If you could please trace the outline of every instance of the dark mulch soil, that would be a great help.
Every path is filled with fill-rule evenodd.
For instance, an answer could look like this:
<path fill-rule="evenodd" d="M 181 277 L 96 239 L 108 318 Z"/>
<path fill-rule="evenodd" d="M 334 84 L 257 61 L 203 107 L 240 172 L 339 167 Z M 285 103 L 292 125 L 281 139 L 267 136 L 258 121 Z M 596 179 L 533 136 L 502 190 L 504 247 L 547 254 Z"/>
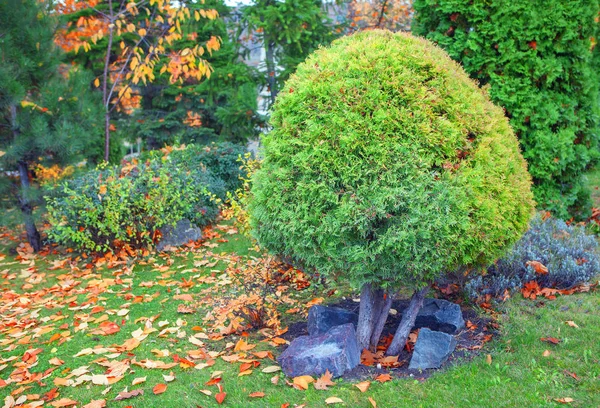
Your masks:
<path fill-rule="evenodd" d="M 386 373 L 399 378 L 411 377 L 422 380 L 427 378 L 437 371 L 443 370 L 447 367 L 467 361 L 480 354 L 483 344 L 498 334 L 496 325 L 490 317 L 480 316 L 471 308 L 461 306 L 463 317 L 468 326 L 455 335 L 458 344 L 455 351 L 441 369 L 419 370 L 408 370 L 411 354 L 405 348 L 400 355 L 398 361 L 403 363 L 397 368 L 379 368 L 375 366 L 366 366 L 361 364 L 351 371 L 346 373 L 342 378 L 349 381 L 359 381 L 375 378 L 378 374 Z M 396 315 L 390 314 L 381 338 L 394 333 L 400 321 L 403 311 L 408 305 L 408 300 L 393 301 L 392 309 L 397 311 Z M 308 334 L 306 321 L 301 321 L 289 325 L 288 330 L 282 337 L 289 341 Z M 339 307 L 359 314 L 359 303 L 349 299 L 345 299 L 340 302 L 327 306 Z"/>

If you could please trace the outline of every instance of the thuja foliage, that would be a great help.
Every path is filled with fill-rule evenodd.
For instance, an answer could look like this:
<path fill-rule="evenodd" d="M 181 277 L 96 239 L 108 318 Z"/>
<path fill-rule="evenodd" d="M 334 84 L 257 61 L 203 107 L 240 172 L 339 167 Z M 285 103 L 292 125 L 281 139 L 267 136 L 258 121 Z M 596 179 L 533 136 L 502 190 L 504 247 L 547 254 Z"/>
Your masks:
<path fill-rule="evenodd" d="M 358 287 L 367 283 L 386 290 L 404 287 L 419 289 L 443 273 L 464 265 L 485 264 L 493 261 L 526 230 L 533 208 L 530 179 L 516 139 L 503 113 L 445 52 L 427 41 L 404 34 L 381 31 L 367 31 L 337 40 L 328 48 L 321 48 L 299 66 L 279 95 L 272 116 L 273 130 L 263 138 L 265 160 L 254 176 L 250 203 L 251 223 L 258 242 L 273 252 L 293 259 L 324 274 L 349 281 Z"/>
<path fill-rule="evenodd" d="M 587 234 L 583 226 L 567 225 L 564 221 L 554 218 L 537 215 L 531 223 L 531 227 L 517 243 L 512 250 L 490 267 L 486 275 L 477 277 L 466 284 L 466 289 L 469 296 L 475 299 L 483 295 L 502 296 L 506 291 L 519 290 L 526 282 L 537 281 L 541 287 L 547 287 L 565 289 L 587 282 L 600 272 L 600 259 L 597 252 L 598 243 L 595 236 Z M 549 271 L 545 274 L 538 274 L 531 265 L 529 261 L 536 261 L 542 263 Z"/>
<path fill-rule="evenodd" d="M 127 245 L 133 248 L 150 247 L 156 240 L 156 230 L 166 225 L 173 225 L 181 219 L 188 219 L 195 225 L 203 226 L 213 221 L 218 214 L 220 201 L 225 198 L 227 190 L 238 187 L 240 170 L 236 161 L 244 149 L 231 144 L 205 146 L 191 146 L 174 149 L 168 148 L 154 152 L 147 158 L 139 162 L 135 160 L 118 167 L 101 167 L 57 186 L 47 197 L 48 218 L 51 228 L 48 232 L 49 238 L 61 244 L 83 251 L 107 251 Z"/>
<path fill-rule="evenodd" d="M 503 107 L 519 139 L 533 179 L 535 199 L 541 207 L 548 209 L 561 218 L 568 218 L 590 208 L 589 195 L 582 181 L 582 172 L 598 158 L 599 120 L 600 50 L 596 45 L 600 30 L 599 18 L 600 4 L 599 0 L 551 0 L 547 1 L 503 0 L 488 2 L 455 0 L 414 0 L 416 14 L 413 27 L 414 32 L 435 42 L 447 51 L 452 58 L 460 62 L 466 71 L 483 86 L 489 86 L 490 98 Z"/>

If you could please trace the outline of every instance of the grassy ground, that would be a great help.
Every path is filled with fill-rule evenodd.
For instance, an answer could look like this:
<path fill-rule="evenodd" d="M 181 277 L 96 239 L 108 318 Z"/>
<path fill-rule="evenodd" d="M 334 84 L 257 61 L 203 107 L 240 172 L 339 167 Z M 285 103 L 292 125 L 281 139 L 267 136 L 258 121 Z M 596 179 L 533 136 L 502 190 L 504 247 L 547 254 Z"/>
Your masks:
<path fill-rule="evenodd" d="M 600 208 L 600 166 L 598 166 L 586 173 L 587 179 L 587 184 L 591 191 L 591 196 L 594 207 Z"/>
<path fill-rule="evenodd" d="M 600 292 L 580 294 L 545 302 L 525 300 L 518 295 L 506 303 L 501 315 L 501 336 L 486 345 L 480 356 L 437 373 L 427 380 L 398 379 L 381 384 L 370 379 L 371 386 L 364 394 L 351 383 L 339 381 L 327 391 L 313 389 L 312 384 L 306 392 L 289 387 L 282 373 L 262 373 L 263 369 L 277 364 L 256 351 L 270 351 L 276 356 L 284 348 L 258 332 L 250 332 L 247 337 L 231 335 L 215 340 L 205 338 L 219 326 L 211 317 L 222 313 L 235 315 L 234 302 L 244 300 L 245 286 L 236 284 L 236 274 L 247 274 L 260 255 L 245 238 L 225 227 L 206 246 L 138 261 L 127 259 L 121 264 L 97 263 L 92 267 L 90 259 L 78 259 L 72 253 L 38 256 L 22 253 L 18 256 L 7 249 L 15 244 L 5 237 L 0 247 L 0 400 L 27 396 L 29 403 L 40 400 L 55 387 L 58 394 L 45 405 L 76 402 L 79 407 L 94 400 L 105 400 L 108 407 L 217 407 L 218 385 L 207 385 L 211 378 L 222 378 L 220 385 L 226 394 L 223 406 L 239 407 L 326 406 L 326 398 L 337 397 L 343 401 L 339 406 L 370 407 L 369 396 L 380 407 L 527 407 L 560 406 L 559 399 L 572 398 L 571 407 L 600 407 L 600 324 Z M 289 281 L 279 283 L 276 305 L 283 311 L 299 309 L 297 313 L 282 313 L 287 321 L 302 318 L 307 301 L 318 295 L 321 289 L 313 285 L 302 290 Z M 105 319 L 118 325 L 119 331 L 113 334 L 99 333 Z M 145 394 L 115 402 L 120 392 L 142 389 Z M 152 389 L 158 384 L 166 384 L 166 391 L 155 396 Z M 253 365 L 245 375 L 239 376 L 244 361 Z M 196 309 L 196 313 L 181 313 L 180 304 Z M 561 340 L 556 345 L 541 341 L 544 336 Z M 174 365 L 167 368 L 147 368 L 158 362 Z M 109 366 L 113 366 L 115 377 L 104 377 Z M 263 392 L 265 397 L 251 398 L 252 392 Z M 82 382 L 78 385 L 61 385 L 70 380 Z M 132 386 L 135 378 L 145 378 L 144 382 Z M 567 321 L 575 322 L 578 327 L 568 326 Z M 244 351 L 246 342 L 253 349 Z"/>

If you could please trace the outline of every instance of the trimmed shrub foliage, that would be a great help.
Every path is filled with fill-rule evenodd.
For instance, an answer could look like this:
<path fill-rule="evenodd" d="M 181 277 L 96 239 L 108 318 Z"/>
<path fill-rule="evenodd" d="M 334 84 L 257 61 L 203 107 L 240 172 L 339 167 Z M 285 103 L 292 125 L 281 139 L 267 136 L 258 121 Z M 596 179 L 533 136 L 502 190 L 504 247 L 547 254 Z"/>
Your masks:
<path fill-rule="evenodd" d="M 175 149 L 165 156 L 163 150 L 150 152 L 150 157 L 154 160 L 161 160 L 163 164 L 174 171 L 187 172 L 193 172 L 200 168 L 208 170 L 213 178 L 220 180 L 223 184 L 223 188 L 211 187 L 210 191 L 223 201 L 226 197 L 226 191 L 234 191 L 241 186 L 242 181 L 241 178 L 244 174 L 241 167 L 240 159 L 246 152 L 245 146 L 228 142 L 214 143 L 208 145 L 189 145 L 182 149 Z"/>
<path fill-rule="evenodd" d="M 599 118 L 600 48 L 595 46 L 600 32 L 598 21 L 600 2 L 596 0 L 499 0 L 490 2 L 455 0 L 415 0 L 413 4 L 416 12 L 412 31 L 433 41 L 445 49 L 452 58 L 460 62 L 466 71 L 482 85 L 489 85 L 489 93 L 493 101 L 503 106 L 519 139 L 533 179 L 535 199 L 541 207 L 551 210 L 558 217 L 569 218 L 571 214 L 583 216 L 590 209 L 589 194 L 582 182 L 582 172 L 598 158 Z"/>
<path fill-rule="evenodd" d="M 457 64 L 440 49 L 427 41 L 404 34 L 381 31 L 367 31 L 337 40 L 328 48 L 320 49 L 299 66 L 279 95 L 272 116 L 273 130 L 263 138 L 265 160 L 254 176 L 249 210 L 254 233 L 260 243 L 273 252 L 293 259 L 322 273 L 342 276 L 358 286 L 369 282 L 383 289 L 404 286 L 421 287 L 444 272 L 460 266 L 492 262 L 525 231 L 533 209 L 530 179 L 516 139 L 501 109 L 495 106 Z"/>
<path fill-rule="evenodd" d="M 144 163 L 132 162 L 119 167 L 98 168 L 57 187 L 47 199 L 48 217 L 51 227 L 47 235 L 54 241 L 80 250 L 103 251 L 114 249 L 127 244 L 135 248 L 151 246 L 155 240 L 154 232 L 162 226 L 175 223 L 185 217 L 195 224 L 201 226 L 211 223 L 218 214 L 220 201 L 225 198 L 228 188 L 240 186 L 240 181 L 234 181 L 240 172 L 236 154 L 244 151 L 243 147 L 230 144 L 205 146 L 195 146 L 179 149 L 164 149 L 160 152 L 152 152 Z"/>
<path fill-rule="evenodd" d="M 479 276 L 466 284 L 466 291 L 471 298 L 477 298 L 489 294 L 495 297 L 503 295 L 506 290 L 510 291 L 520 289 L 526 282 L 537 281 L 541 287 L 546 287 L 566 289 L 588 281 L 600 272 L 600 260 L 597 253 L 598 244 L 595 236 L 586 234 L 584 226 L 569 226 L 564 221 L 553 218 L 544 219 L 538 214 L 531 225 L 530 229 L 507 255 L 490 267 L 486 276 Z M 541 275 L 536 273 L 532 266 L 526 264 L 530 261 L 538 261 L 547 267 L 549 273 Z"/>

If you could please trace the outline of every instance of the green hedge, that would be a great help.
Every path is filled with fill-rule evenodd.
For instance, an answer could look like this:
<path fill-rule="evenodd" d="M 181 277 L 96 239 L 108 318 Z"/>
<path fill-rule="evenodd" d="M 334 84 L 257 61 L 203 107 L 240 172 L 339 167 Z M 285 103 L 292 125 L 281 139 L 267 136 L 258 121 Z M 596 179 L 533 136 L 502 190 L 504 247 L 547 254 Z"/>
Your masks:
<path fill-rule="evenodd" d="M 599 0 L 497 0 L 493 1 L 437 0 L 415 0 L 413 4 L 416 12 L 412 27 L 415 33 L 433 41 L 446 50 L 452 58 L 460 62 L 466 71 L 483 86 L 488 86 L 492 100 L 503 106 L 519 139 L 533 179 L 535 199 L 540 207 L 551 210 L 557 216 L 567 218 L 573 215 L 583 216 L 590 209 L 589 194 L 582 181 L 582 173 L 598 159 L 599 118 L 600 48 L 595 46 L 600 30 L 598 20 L 600 5 Z"/>

